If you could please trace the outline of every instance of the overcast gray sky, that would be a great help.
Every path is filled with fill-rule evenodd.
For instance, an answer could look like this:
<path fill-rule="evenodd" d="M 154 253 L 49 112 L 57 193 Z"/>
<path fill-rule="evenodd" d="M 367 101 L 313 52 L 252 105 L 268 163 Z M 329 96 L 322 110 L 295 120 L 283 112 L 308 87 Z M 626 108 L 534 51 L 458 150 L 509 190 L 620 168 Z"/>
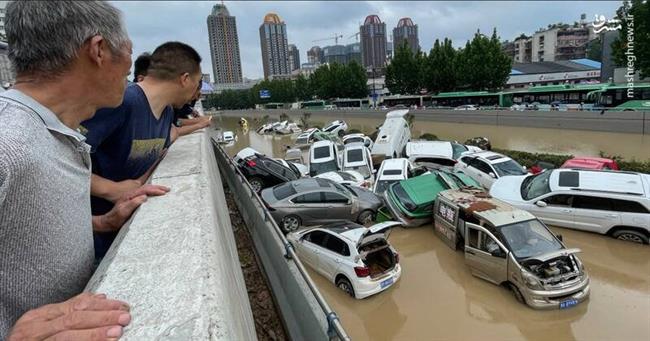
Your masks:
<path fill-rule="evenodd" d="M 314 43 L 316 39 L 342 34 L 344 38 L 339 43 L 346 44 L 355 42 L 355 38 L 347 38 L 359 31 L 359 26 L 368 14 L 377 14 L 391 32 L 401 17 L 410 17 L 419 27 L 420 46 L 426 51 L 431 48 L 435 39 L 451 38 L 456 46 L 462 46 L 479 29 L 489 35 L 495 26 L 500 38 L 511 40 L 522 33 L 531 34 L 540 27 L 559 22 L 572 23 L 579 20 L 581 13 L 586 13 L 588 21 L 593 21 L 595 14 L 602 14 L 611 19 L 622 2 L 618 1 L 456 1 L 449 2 L 401 1 L 382 2 L 376 1 L 224 1 L 230 13 L 236 17 L 244 77 L 255 79 L 263 76 L 258 28 L 267 12 L 276 12 L 286 24 L 289 43 L 297 46 L 300 51 L 301 64 L 306 62 L 306 52 L 313 44 L 322 46 L 333 44 L 333 40 Z M 185 42 L 196 48 L 203 58 L 202 68 L 204 73 L 212 73 L 206 19 L 216 1 L 113 1 L 114 5 L 123 11 L 128 31 L 134 44 L 134 57 L 145 51 L 151 51 L 163 42 L 174 40 Z"/>

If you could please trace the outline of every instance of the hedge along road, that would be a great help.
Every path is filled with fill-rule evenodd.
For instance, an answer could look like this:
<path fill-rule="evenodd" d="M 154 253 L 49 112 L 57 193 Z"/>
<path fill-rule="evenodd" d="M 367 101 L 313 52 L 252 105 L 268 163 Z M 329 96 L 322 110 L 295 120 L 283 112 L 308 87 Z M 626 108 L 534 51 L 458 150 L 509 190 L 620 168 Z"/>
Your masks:
<path fill-rule="evenodd" d="M 482 136 L 488 137 L 495 148 L 541 153 L 564 154 L 570 154 L 578 156 L 598 156 L 600 151 L 604 152 L 609 155 L 619 155 L 628 160 L 635 159 L 641 161 L 650 160 L 650 135 L 579 130 L 543 128 L 536 128 L 459 123 L 439 122 L 418 118 L 417 113 L 412 132 L 413 138 L 417 138 L 426 133 L 437 135 L 440 139 L 455 140 L 462 142 L 471 137 Z M 344 113 L 337 117 L 338 111 L 322 111 L 311 115 L 309 122 L 313 125 L 322 127 L 334 119 L 344 119 L 354 129 L 358 129 L 368 134 L 374 131 L 377 126 L 383 123 L 385 116 L 385 112 L 377 112 L 375 117 L 356 117 L 362 114 L 350 113 Z M 246 111 L 236 112 L 230 112 L 223 114 L 216 114 L 217 123 L 234 132 L 237 126 L 235 117 L 245 116 L 251 123 L 251 128 L 256 127 L 253 121 L 253 117 L 261 117 L 260 114 L 251 114 Z M 279 139 L 284 142 L 278 142 L 278 151 L 282 148 L 282 144 L 292 144 L 291 138 L 286 137 L 282 138 L 275 136 L 273 140 Z M 295 122 L 299 122 L 301 115 L 292 115 L 292 110 L 285 110 Z M 273 111 L 272 118 L 277 119 L 280 111 Z M 241 134 L 240 138 L 248 139 L 247 135 Z"/>
<path fill-rule="evenodd" d="M 332 307 L 339 315 L 346 329 L 354 340 L 421 340 L 444 339 L 449 340 L 472 339 L 497 340 L 646 340 L 650 339 L 650 247 L 623 242 L 604 236 L 560 228 L 553 228 L 556 233 L 562 234 L 568 247 L 577 247 L 583 250 L 581 257 L 591 278 L 591 299 L 569 310 L 537 311 L 518 303 L 509 291 L 472 276 L 466 266 L 461 252 L 451 250 L 434 235 L 431 224 L 419 228 L 394 230 L 389 239 L 399 252 L 403 275 L 399 282 L 387 291 L 363 300 L 356 300 L 346 295 L 323 277 L 311 271 L 313 278 Z M 238 141 L 225 149 L 233 155 L 242 148 L 250 146 L 270 155 L 283 157 L 284 149 L 292 141 L 289 137 L 262 136 L 250 131 L 246 134 L 238 130 Z M 226 130 L 237 130 L 236 118 L 215 119 L 215 124 Z"/>

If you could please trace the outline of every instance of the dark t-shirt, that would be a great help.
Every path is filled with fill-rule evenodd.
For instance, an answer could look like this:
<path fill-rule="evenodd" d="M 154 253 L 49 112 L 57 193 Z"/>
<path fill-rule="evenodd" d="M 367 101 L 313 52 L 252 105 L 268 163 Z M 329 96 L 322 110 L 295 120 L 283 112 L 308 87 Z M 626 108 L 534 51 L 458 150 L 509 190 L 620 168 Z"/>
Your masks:
<path fill-rule="evenodd" d="M 170 131 L 174 114 L 173 109 L 169 106 L 164 109 L 160 118 L 156 119 L 151 110 L 150 105 L 141 87 L 136 84 L 131 84 L 126 89 L 123 102 L 119 107 L 111 109 L 102 109 L 97 112 L 94 117 L 81 123 L 87 142 L 91 147 L 92 173 L 113 181 L 119 181 L 139 178 L 157 161 L 163 149 L 170 145 Z M 93 215 L 99 215 L 107 213 L 113 206 L 112 202 L 96 197 L 91 197 L 91 206 Z"/>
<path fill-rule="evenodd" d="M 174 119 L 173 121 L 176 126 L 180 126 L 176 122 L 180 119 L 184 119 L 188 118 L 189 114 L 190 116 L 194 110 L 194 106 L 196 102 L 197 101 L 194 101 L 185 105 L 179 109 L 174 109 Z"/>

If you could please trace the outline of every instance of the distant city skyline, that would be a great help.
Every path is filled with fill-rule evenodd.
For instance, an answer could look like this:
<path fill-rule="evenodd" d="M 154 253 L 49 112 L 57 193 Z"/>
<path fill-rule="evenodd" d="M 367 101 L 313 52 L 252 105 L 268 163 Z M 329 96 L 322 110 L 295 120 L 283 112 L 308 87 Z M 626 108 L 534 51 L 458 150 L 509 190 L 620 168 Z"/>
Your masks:
<path fill-rule="evenodd" d="M 621 1 L 584 1 L 566 2 L 560 1 L 502 2 L 426 2 L 422 1 L 410 2 L 397 1 L 393 2 L 338 2 L 264 1 L 260 2 L 246 1 L 242 2 L 224 1 L 231 15 L 236 17 L 243 77 L 251 79 L 263 78 L 263 69 L 260 49 L 259 26 L 267 12 L 277 13 L 286 24 L 288 43 L 296 45 L 301 60 L 308 61 L 306 52 L 313 46 L 334 45 L 334 41 L 312 42 L 315 40 L 342 34 L 339 44 L 345 45 L 357 42 L 355 36 L 367 15 L 376 14 L 386 25 L 387 32 L 391 32 L 397 26 L 399 18 L 410 17 L 418 27 L 419 43 L 423 51 L 428 51 L 436 39 L 452 38 L 455 47 L 463 46 L 478 29 L 486 34 L 490 34 L 495 26 L 502 40 L 513 40 L 522 33 L 531 35 L 538 29 L 557 22 L 572 23 L 579 20 L 581 14 L 585 13 L 588 21 L 592 21 L 596 14 L 612 18 Z M 182 41 L 195 47 L 203 58 L 202 67 L 204 73 L 213 74 L 206 18 L 211 13 L 212 7 L 221 1 L 116 2 L 112 3 L 124 12 L 126 26 L 134 44 L 134 59 L 142 52 L 151 51 L 160 44 L 172 40 Z"/>

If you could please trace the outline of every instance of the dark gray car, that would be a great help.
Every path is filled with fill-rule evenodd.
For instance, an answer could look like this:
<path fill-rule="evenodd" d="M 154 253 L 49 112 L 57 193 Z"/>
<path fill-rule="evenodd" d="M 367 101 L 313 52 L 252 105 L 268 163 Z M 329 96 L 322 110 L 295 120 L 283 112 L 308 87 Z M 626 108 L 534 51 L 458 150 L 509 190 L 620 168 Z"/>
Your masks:
<path fill-rule="evenodd" d="M 369 191 L 361 188 L 341 185 L 327 179 L 313 178 L 292 181 L 263 190 L 260 195 L 275 220 L 286 233 L 297 230 L 301 226 L 319 225 L 342 220 L 350 220 L 365 224 L 373 221 L 377 211 L 382 205 L 381 198 Z"/>

